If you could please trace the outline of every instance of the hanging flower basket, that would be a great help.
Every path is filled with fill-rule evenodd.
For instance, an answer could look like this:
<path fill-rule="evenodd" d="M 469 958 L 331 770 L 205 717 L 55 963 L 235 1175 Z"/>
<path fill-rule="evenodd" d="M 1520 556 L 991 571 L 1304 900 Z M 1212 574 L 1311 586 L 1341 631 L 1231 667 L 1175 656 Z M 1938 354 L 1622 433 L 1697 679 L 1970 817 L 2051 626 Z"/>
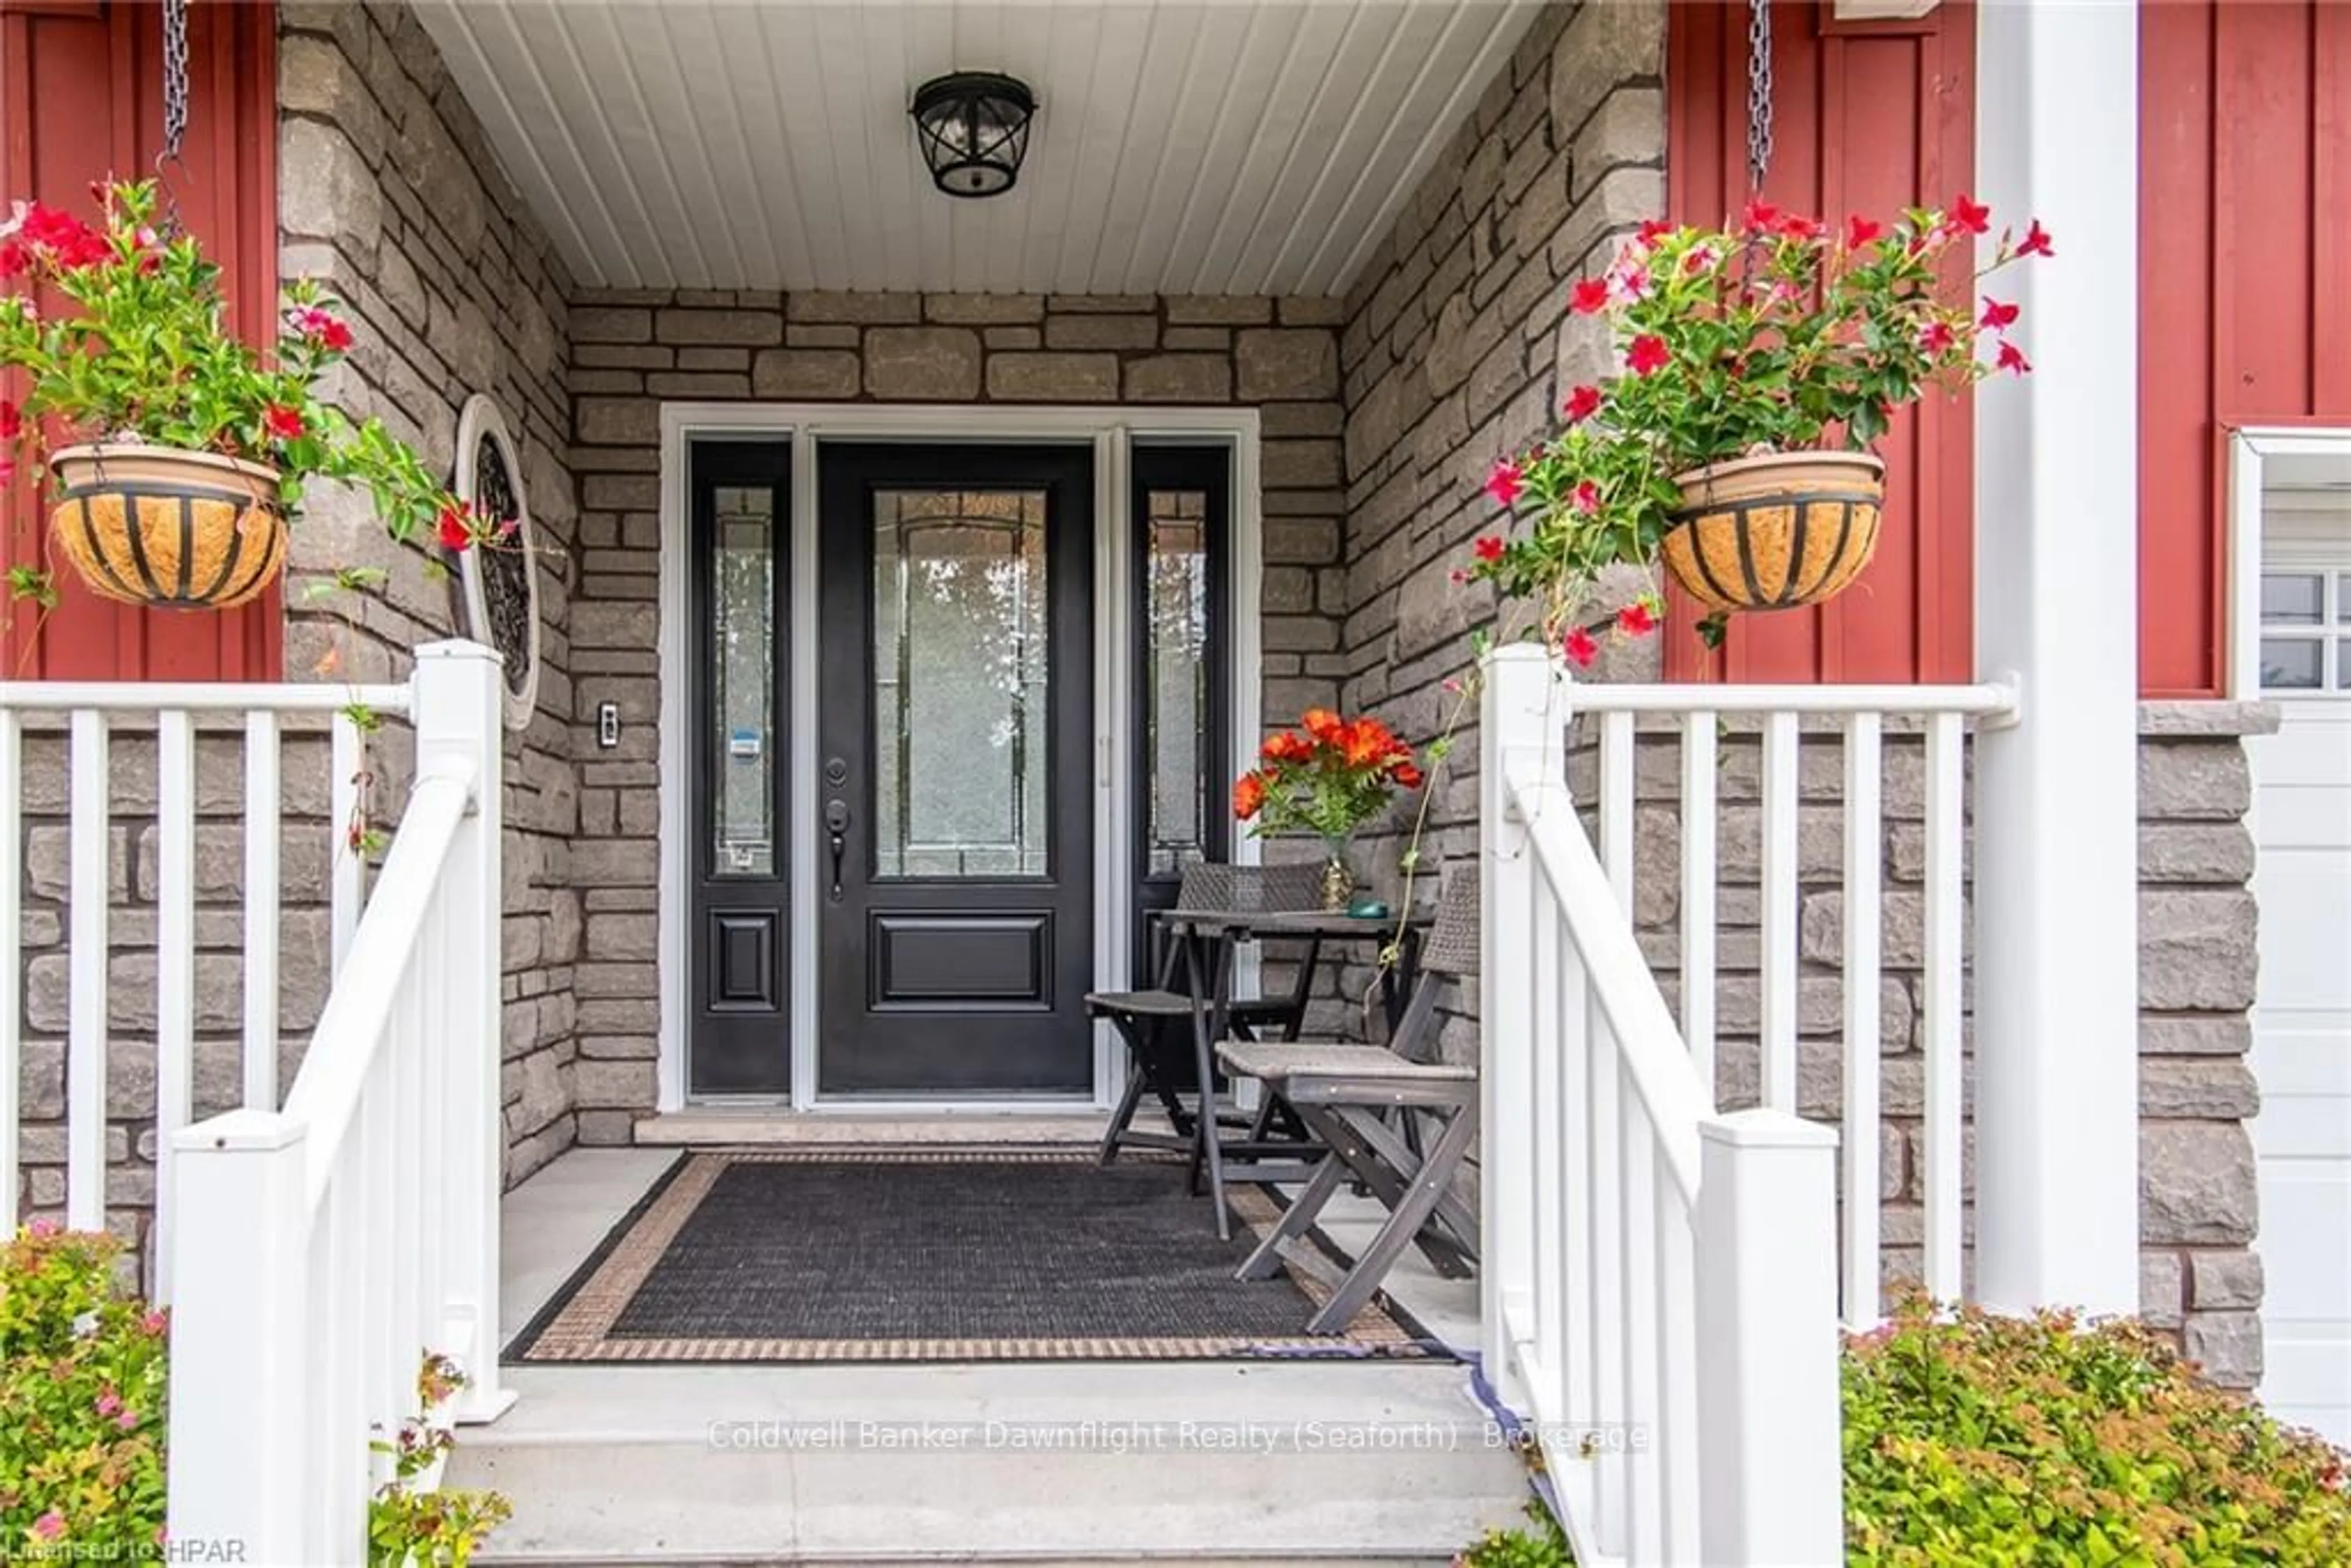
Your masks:
<path fill-rule="evenodd" d="M 1762 455 L 1705 465 L 1676 476 L 1681 499 L 1659 544 L 1664 561 L 1681 584 L 1710 612 L 1737 612 L 1786 609 L 1823 602 L 1845 589 L 1869 562 L 1877 542 L 1884 491 L 1884 462 L 1871 454 L 1844 451 L 1803 451 Z"/>
<path fill-rule="evenodd" d="M 60 496 L 49 514 L 55 543 L 93 593 L 119 601 L 170 609 L 229 609 L 261 594 L 283 571 L 287 535 L 279 505 L 279 472 L 271 465 L 222 455 L 138 443 L 69 446 L 50 456 Z"/>

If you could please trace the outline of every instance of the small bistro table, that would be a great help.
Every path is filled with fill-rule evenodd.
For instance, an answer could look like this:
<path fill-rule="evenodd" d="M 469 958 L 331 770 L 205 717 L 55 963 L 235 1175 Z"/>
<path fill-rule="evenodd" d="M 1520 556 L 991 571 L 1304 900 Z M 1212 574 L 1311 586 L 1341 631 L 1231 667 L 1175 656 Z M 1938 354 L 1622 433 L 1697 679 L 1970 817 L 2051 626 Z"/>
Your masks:
<path fill-rule="evenodd" d="M 1201 1108 L 1195 1119 L 1193 1174 L 1206 1169 L 1219 1239 L 1230 1239 L 1230 1216 L 1225 1197 L 1224 1150 L 1213 1105 L 1217 1048 L 1228 1030 L 1234 969 L 1239 946 L 1248 941 L 1302 940 L 1310 945 L 1298 990 L 1303 1009 L 1323 943 L 1398 943 L 1397 961 L 1381 973 L 1383 1012 L 1391 1034 L 1397 1025 L 1417 968 L 1422 935 L 1431 921 L 1422 915 L 1369 916 L 1320 910 L 1249 911 L 1176 907 L 1158 916 L 1183 945 L 1184 972 L 1193 1002 L 1192 1019 Z M 1259 1165 L 1252 1181 L 1306 1179 L 1311 1161 Z M 1242 1145 L 1253 1160 L 1290 1150 L 1253 1140 Z M 1293 1145 L 1295 1153 L 1304 1155 L 1311 1145 Z"/>

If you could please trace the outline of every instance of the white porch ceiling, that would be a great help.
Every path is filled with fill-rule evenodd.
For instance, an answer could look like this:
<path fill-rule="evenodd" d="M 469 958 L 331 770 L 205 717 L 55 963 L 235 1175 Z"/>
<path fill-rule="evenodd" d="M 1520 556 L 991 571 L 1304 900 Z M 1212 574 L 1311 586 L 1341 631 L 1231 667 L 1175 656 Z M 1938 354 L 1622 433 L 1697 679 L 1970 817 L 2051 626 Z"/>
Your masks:
<path fill-rule="evenodd" d="M 417 8 L 508 171 L 583 286 L 1144 294 L 1339 294 L 1541 9 L 1536 0 L 422 0 Z M 953 69 L 1004 70 L 1029 82 L 1040 104 L 1018 187 L 994 200 L 953 200 L 934 189 L 905 110 L 917 84 Z"/>

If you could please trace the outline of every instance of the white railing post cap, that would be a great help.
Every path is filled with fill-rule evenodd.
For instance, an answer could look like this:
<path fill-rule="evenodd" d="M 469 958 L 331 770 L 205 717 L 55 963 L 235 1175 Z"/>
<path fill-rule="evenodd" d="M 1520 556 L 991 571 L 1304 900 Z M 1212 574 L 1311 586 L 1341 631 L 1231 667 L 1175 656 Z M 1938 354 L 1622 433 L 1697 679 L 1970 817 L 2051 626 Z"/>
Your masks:
<path fill-rule="evenodd" d="M 415 648 L 413 656 L 417 662 L 453 660 L 475 660 L 503 664 L 503 656 L 496 650 L 478 642 L 463 639 L 445 639 L 420 644 Z"/>
<path fill-rule="evenodd" d="M 308 1130 L 303 1119 L 256 1108 L 237 1108 L 176 1130 L 171 1143 L 177 1154 L 217 1152 L 276 1152 L 302 1143 Z"/>
<path fill-rule="evenodd" d="M 1760 1107 L 1708 1116 L 1699 1123 L 1699 1135 L 1705 1142 L 1742 1148 L 1835 1148 L 1840 1142 L 1838 1131 L 1828 1125 L 1775 1110 Z"/>

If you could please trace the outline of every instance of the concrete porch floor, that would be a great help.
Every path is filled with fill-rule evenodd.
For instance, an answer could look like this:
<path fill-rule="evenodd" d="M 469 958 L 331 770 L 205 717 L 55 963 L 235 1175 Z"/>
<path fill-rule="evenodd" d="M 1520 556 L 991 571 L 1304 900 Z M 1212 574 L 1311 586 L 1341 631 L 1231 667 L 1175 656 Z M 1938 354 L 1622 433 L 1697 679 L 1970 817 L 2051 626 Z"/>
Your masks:
<path fill-rule="evenodd" d="M 1499 1447 L 1461 1364 L 1344 1361 L 806 1365 L 508 1366 L 517 1405 L 493 1426 L 462 1429 L 449 1484 L 497 1487 L 515 1502 L 515 1518 L 494 1536 L 486 1561 L 764 1563 L 1442 1563 L 1488 1525 L 1513 1521 L 1527 1489 L 1517 1459 Z M 675 1157 L 674 1148 L 574 1150 L 507 1195 L 501 1341 L 512 1339 Z M 1390 1276 L 1389 1290 L 1435 1337 L 1459 1346 L 1475 1335 L 1477 1282 L 1438 1280 L 1415 1253 Z M 1324 1227 L 1343 1249 L 1362 1245 L 1377 1218 L 1361 1203 Z M 831 1429 L 839 1443 L 787 1436 Z"/>

